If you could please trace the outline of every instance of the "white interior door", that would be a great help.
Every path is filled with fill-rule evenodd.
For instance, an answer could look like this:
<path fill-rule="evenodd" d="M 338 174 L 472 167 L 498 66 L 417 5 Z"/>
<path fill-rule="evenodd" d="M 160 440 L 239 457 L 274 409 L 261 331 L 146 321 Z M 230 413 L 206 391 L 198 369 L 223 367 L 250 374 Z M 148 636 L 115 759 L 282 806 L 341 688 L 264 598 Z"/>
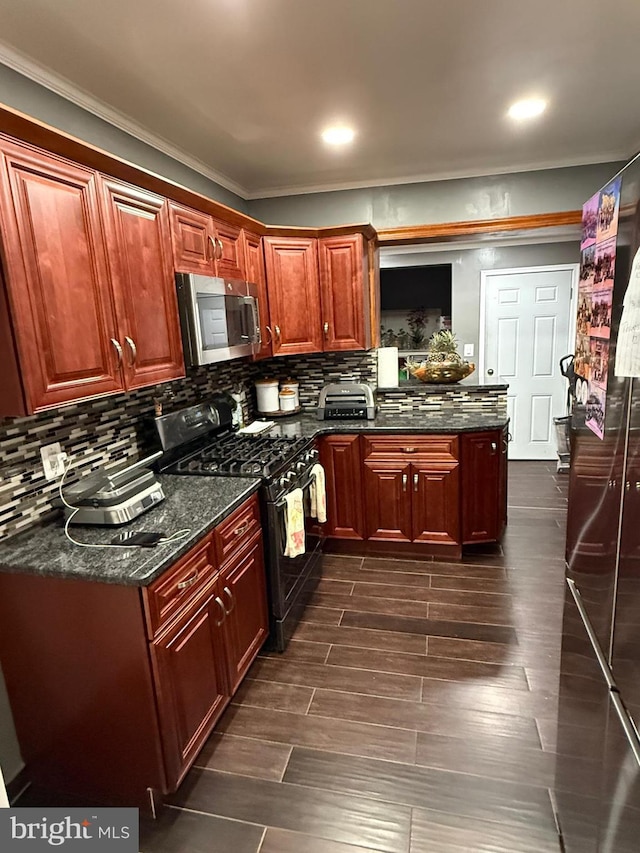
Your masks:
<path fill-rule="evenodd" d="M 567 381 L 560 373 L 559 360 L 574 349 L 572 336 L 572 288 L 577 292 L 577 264 L 481 272 L 481 282 L 483 315 L 481 322 L 480 377 L 485 382 L 504 382 L 509 385 L 507 397 L 511 437 L 509 456 L 514 459 L 552 459 L 557 455 L 553 417 L 566 414 Z"/>

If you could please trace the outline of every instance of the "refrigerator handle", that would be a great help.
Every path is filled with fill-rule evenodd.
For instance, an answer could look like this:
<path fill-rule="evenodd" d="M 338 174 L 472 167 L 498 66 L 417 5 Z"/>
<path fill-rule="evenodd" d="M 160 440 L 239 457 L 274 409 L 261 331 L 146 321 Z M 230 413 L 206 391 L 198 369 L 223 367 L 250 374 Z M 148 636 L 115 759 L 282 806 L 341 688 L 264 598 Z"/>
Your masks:
<path fill-rule="evenodd" d="M 590 621 L 583 603 L 581 595 L 574 581 L 570 578 L 565 578 L 571 592 L 587 633 L 595 655 L 602 671 L 605 680 L 609 689 L 615 689 L 616 687 L 613 676 L 605 656 L 600 647 L 596 634 Z"/>
<path fill-rule="evenodd" d="M 638 734 L 619 696 L 616 692 L 611 692 L 611 699 L 629 744 L 631 750 L 638 765 L 640 766 L 640 742 L 638 738 Z"/>

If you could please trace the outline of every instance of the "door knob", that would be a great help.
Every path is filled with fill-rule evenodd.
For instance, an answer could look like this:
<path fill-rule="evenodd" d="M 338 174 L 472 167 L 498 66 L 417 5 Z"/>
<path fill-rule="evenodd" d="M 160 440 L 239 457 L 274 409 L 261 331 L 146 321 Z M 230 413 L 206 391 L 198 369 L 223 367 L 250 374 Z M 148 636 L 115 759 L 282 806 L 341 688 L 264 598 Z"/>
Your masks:
<path fill-rule="evenodd" d="M 488 370 L 487 368 L 487 374 L 490 376 L 492 376 L 494 373 L 493 369 L 489 368 Z"/>

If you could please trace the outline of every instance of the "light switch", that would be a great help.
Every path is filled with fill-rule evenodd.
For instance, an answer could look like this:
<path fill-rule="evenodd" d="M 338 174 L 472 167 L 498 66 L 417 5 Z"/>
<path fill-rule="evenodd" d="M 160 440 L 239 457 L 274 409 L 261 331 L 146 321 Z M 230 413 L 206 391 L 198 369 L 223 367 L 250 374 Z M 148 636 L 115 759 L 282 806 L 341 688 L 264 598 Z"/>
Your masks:
<path fill-rule="evenodd" d="M 463 346 L 463 357 L 473 357 L 474 353 L 474 343 L 465 343 Z"/>

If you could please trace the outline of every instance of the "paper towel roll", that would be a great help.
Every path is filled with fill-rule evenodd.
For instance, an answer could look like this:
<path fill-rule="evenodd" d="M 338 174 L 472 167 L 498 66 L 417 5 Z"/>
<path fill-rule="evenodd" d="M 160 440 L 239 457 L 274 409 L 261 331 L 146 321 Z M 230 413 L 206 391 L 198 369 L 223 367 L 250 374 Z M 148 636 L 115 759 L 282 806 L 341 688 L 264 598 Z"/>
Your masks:
<path fill-rule="evenodd" d="M 384 347 L 378 349 L 377 353 L 378 361 L 378 387 L 385 388 L 398 387 L 398 347 Z"/>

